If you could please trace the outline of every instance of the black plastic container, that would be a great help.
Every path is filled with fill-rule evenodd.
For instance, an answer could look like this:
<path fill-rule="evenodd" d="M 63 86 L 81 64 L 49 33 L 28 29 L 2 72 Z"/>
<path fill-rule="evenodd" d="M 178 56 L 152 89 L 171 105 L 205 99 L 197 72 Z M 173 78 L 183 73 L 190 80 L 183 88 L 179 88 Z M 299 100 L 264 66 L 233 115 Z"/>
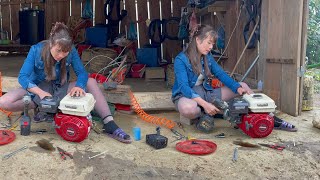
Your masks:
<path fill-rule="evenodd" d="M 19 22 L 20 40 L 20 44 L 32 45 L 37 43 L 45 39 L 45 15 L 43 10 L 21 10 L 23 11 L 19 11 Z"/>
<path fill-rule="evenodd" d="M 164 148 L 167 146 L 168 138 L 161 135 L 160 134 L 160 127 L 158 127 L 157 130 L 157 134 L 150 134 L 146 135 L 146 143 L 155 148 L 155 149 L 159 149 Z"/>

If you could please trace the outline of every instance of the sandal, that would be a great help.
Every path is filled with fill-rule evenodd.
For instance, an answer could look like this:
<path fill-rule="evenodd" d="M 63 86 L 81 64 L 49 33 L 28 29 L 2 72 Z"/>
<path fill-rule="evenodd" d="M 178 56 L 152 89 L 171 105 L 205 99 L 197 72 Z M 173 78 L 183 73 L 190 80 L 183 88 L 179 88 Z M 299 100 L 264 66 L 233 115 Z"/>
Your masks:
<path fill-rule="evenodd" d="M 276 127 L 273 128 L 277 130 L 282 130 L 291 132 L 295 132 L 299 129 L 295 128 L 295 126 L 290 123 L 286 122 L 287 121 L 282 120 L 282 122 L 280 126 Z"/>
<path fill-rule="evenodd" d="M 115 130 L 112 134 L 108 133 L 105 132 L 105 134 L 112 138 L 121 142 L 124 143 L 128 144 L 132 142 L 131 138 L 127 139 L 124 138 L 125 135 L 128 135 L 120 128 L 119 128 Z"/>

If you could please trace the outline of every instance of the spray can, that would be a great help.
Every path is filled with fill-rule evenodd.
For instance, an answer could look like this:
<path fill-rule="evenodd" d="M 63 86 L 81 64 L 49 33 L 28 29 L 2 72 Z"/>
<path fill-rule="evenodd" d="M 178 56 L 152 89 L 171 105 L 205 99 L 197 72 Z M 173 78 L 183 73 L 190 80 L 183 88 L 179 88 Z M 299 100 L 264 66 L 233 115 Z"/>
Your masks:
<path fill-rule="evenodd" d="M 28 113 L 28 107 L 31 101 L 31 97 L 29 95 L 25 95 L 23 98 L 24 106 L 24 112 L 23 116 L 20 121 L 20 129 L 21 135 L 26 136 L 30 135 L 31 129 L 31 119 Z"/>

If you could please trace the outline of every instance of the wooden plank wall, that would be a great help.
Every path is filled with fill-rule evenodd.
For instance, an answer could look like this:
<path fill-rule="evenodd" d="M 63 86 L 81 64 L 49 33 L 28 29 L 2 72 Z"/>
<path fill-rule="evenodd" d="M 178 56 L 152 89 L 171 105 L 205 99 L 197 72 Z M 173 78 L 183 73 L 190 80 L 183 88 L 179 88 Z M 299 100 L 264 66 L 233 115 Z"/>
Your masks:
<path fill-rule="evenodd" d="M 27 7 L 35 9 L 36 5 L 40 9 L 45 10 L 46 22 L 46 34 L 49 34 L 53 23 L 57 21 L 61 21 L 66 23 L 70 14 L 73 16 L 81 16 L 81 13 L 85 6 L 86 0 L 70 0 L 59 0 L 47 0 L 43 3 L 39 0 L 1 0 L 0 5 L 0 10 L 2 17 L 11 17 L 9 18 L 2 18 L 2 24 L 1 28 L 9 32 L 9 37 L 12 41 L 18 35 L 19 31 L 19 16 L 18 16 L 20 8 Z M 128 14 L 121 23 L 120 28 L 116 27 L 112 30 L 116 32 L 120 31 L 123 35 L 128 31 L 130 22 L 134 22 L 136 30 L 139 31 L 140 36 L 139 41 L 139 46 L 142 47 L 149 42 L 148 34 L 148 28 L 145 22 L 148 18 L 147 5 L 148 1 L 150 5 L 150 16 L 151 20 L 156 19 L 160 19 L 160 13 L 159 0 L 137 0 L 138 14 L 138 22 L 136 19 L 135 0 L 122 0 L 120 8 L 127 10 Z M 171 17 L 180 17 L 181 11 L 181 7 L 186 5 L 186 0 L 172 0 L 173 7 L 171 8 L 171 0 L 161 0 L 162 18 L 167 19 Z M 163 45 L 163 52 L 164 56 L 163 58 L 170 61 L 173 58 L 182 50 L 182 42 L 166 39 Z M 95 4 L 93 4 L 93 0 L 91 0 L 91 5 L 95 11 L 95 24 L 105 24 L 104 5 L 105 1 L 101 0 L 95 0 Z M 171 32 L 178 33 L 178 23 L 173 23 L 169 29 Z M 112 14 L 116 13 L 115 8 Z M 70 3 L 71 5 L 71 13 L 70 10 Z M 137 30 L 137 23 L 139 28 Z M 171 12 L 172 8 L 173 12 Z"/>

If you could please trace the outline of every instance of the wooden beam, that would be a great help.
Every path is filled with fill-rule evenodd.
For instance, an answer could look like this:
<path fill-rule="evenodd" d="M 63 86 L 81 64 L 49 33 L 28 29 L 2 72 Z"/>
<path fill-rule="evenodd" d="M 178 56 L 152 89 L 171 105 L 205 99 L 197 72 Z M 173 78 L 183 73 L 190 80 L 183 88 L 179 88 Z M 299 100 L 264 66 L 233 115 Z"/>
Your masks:
<path fill-rule="evenodd" d="M 175 110 L 175 106 L 172 101 L 171 98 L 172 94 L 171 91 L 166 91 L 168 92 L 135 92 L 134 95 L 140 105 L 142 109 L 146 111 L 163 110 Z"/>
<path fill-rule="evenodd" d="M 2 92 L 8 92 L 16 89 L 20 87 L 21 87 L 18 81 L 17 77 L 14 77 L 2 76 Z"/>

